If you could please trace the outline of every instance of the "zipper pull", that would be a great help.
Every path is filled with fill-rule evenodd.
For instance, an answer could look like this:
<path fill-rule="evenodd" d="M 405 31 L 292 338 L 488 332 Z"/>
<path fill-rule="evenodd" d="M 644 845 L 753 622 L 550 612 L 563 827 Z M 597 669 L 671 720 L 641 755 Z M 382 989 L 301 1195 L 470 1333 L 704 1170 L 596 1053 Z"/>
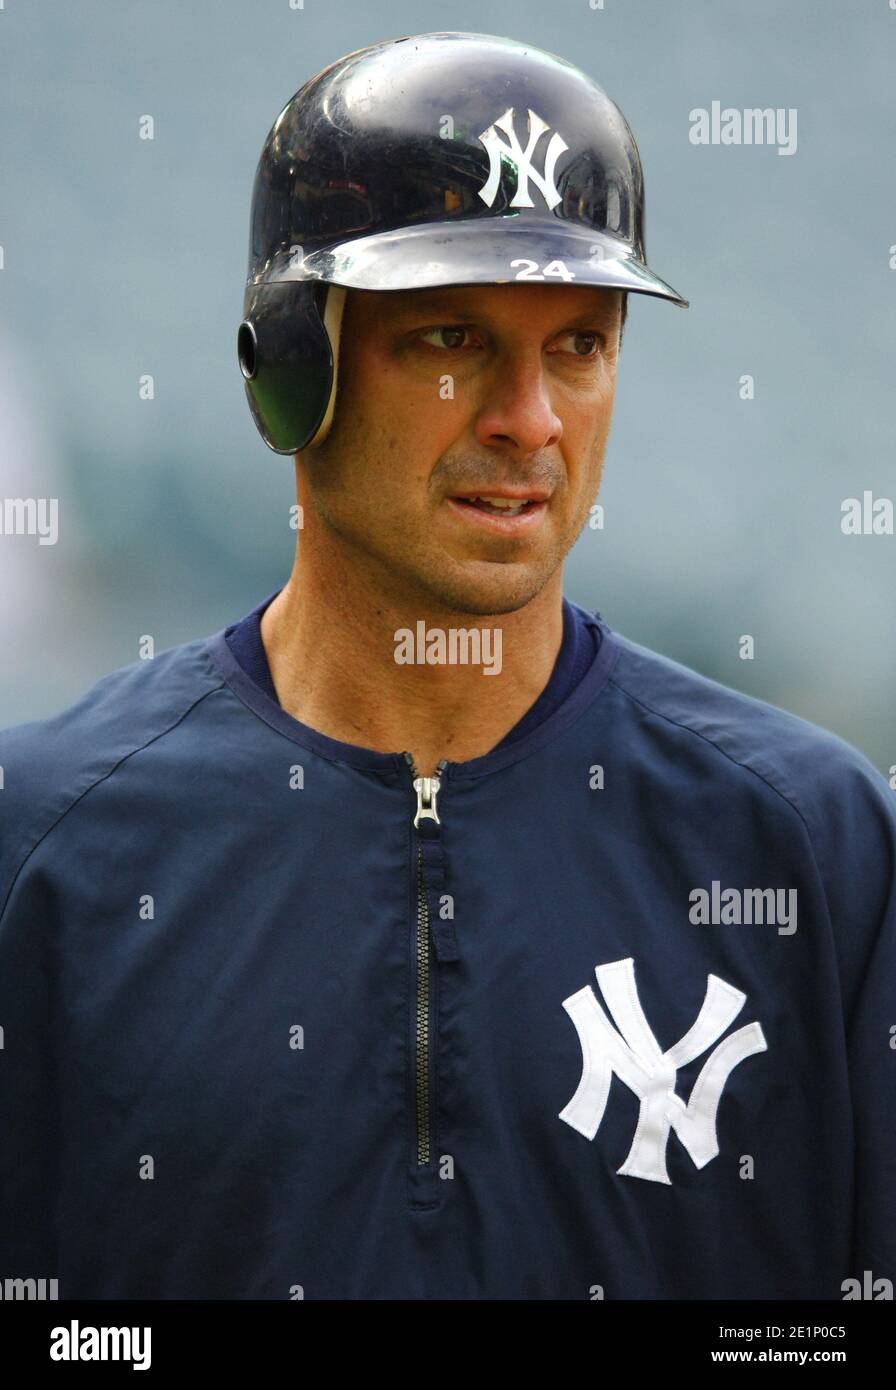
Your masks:
<path fill-rule="evenodd" d="M 419 835 L 419 862 L 422 873 L 421 885 L 428 927 L 432 934 L 437 960 L 441 963 L 459 960 L 459 951 L 453 920 L 441 920 L 436 909 L 439 894 L 445 882 L 446 870 L 440 830 L 434 828 L 441 825 L 437 810 L 437 796 L 441 786 L 441 775 L 430 778 L 417 777 L 413 755 L 406 751 L 403 755 L 411 771 L 414 789 L 417 794 L 417 809 L 413 824 Z M 445 773 L 449 764 L 446 758 L 437 763 L 437 774 Z M 434 822 L 432 826 L 418 829 L 422 819 Z"/>
<path fill-rule="evenodd" d="M 441 901 L 446 885 L 447 869 L 441 837 L 440 823 L 435 812 L 435 787 L 432 798 L 432 808 L 422 810 L 421 816 L 433 821 L 433 825 L 421 825 L 417 832 L 419 839 L 419 862 L 421 873 L 420 886 L 426 902 L 426 918 L 432 937 L 436 958 L 440 964 L 457 961 L 460 955 L 453 917 L 442 918 L 440 910 Z M 438 784 L 439 779 L 431 779 Z M 429 779 L 419 779 L 424 782 Z"/>
<path fill-rule="evenodd" d="M 412 783 L 417 793 L 417 809 L 413 824 L 416 829 L 422 819 L 432 819 L 437 825 L 441 824 L 437 812 L 437 796 L 441 786 L 440 777 L 416 777 Z"/>

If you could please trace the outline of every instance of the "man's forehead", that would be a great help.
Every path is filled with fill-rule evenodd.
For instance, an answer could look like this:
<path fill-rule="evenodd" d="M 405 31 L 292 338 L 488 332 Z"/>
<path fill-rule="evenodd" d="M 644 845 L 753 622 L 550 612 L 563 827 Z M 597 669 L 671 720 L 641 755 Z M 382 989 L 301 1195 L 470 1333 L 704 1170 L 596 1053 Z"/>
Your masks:
<path fill-rule="evenodd" d="M 548 313 L 555 312 L 561 316 L 578 313 L 610 312 L 621 295 L 618 290 L 594 286 L 547 285 L 466 285 L 370 293 L 371 300 L 385 301 L 385 305 L 373 303 L 375 309 L 385 307 L 389 313 L 398 316 L 447 312 L 472 318 L 503 310 L 515 313 L 538 307 Z"/>

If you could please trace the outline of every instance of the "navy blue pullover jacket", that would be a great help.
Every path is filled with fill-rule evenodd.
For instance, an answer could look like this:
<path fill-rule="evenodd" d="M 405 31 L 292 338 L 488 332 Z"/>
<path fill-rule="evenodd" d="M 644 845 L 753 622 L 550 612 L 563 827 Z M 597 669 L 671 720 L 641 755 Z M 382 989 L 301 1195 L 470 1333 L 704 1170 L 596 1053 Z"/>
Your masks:
<path fill-rule="evenodd" d="M 538 727 L 472 761 L 440 764 L 439 786 L 415 777 L 407 757 L 344 744 L 300 724 L 245 675 L 221 632 L 110 674 L 62 715 L 0 734 L 0 1277 L 58 1278 L 60 1298 L 573 1299 L 879 1297 L 896 1277 L 896 818 L 889 784 L 857 750 L 816 726 L 714 682 L 619 635 L 602 620 L 598 655 L 575 687 Z"/>

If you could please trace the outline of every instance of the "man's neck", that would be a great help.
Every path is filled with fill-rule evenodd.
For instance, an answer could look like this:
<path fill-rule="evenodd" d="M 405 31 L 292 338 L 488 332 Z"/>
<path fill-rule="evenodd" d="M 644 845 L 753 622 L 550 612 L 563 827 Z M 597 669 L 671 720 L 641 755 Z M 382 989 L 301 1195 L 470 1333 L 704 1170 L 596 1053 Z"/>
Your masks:
<path fill-rule="evenodd" d="M 391 601 L 380 593 L 369 597 L 345 588 L 325 594 L 317 591 L 312 577 L 297 572 L 261 617 L 261 634 L 278 699 L 289 714 L 319 732 L 340 741 L 382 752 L 411 751 L 419 776 L 433 775 L 440 759 L 461 762 L 483 755 L 495 747 L 529 710 L 548 683 L 563 640 L 562 574 L 560 570 L 522 610 L 493 616 L 477 617 Z M 436 642 L 444 644 L 435 665 L 419 661 Z M 410 663 L 396 660 L 396 652 L 412 659 Z M 401 629 L 406 633 L 403 641 L 394 635 Z"/>

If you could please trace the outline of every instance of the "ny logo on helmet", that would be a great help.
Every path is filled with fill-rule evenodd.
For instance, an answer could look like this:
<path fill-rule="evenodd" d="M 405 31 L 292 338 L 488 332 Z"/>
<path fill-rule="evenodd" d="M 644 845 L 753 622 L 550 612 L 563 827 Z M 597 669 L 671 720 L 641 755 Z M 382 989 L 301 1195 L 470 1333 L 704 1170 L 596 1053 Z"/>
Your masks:
<path fill-rule="evenodd" d="M 700 1056 L 729 1026 L 745 1003 L 746 995 L 713 974 L 707 976 L 707 991 L 697 1019 L 680 1040 L 662 1053 L 642 1010 L 635 983 L 633 959 L 625 958 L 596 968 L 597 982 L 617 1029 L 610 1022 L 590 986 L 564 999 L 563 1006 L 576 1028 L 584 1057 L 580 1086 L 558 1117 L 592 1141 L 601 1123 L 614 1073 L 640 1098 L 640 1111 L 631 1150 L 617 1173 L 670 1184 L 666 1163 L 666 1147 L 673 1128 L 698 1169 L 718 1154 L 716 1116 L 722 1092 L 732 1070 L 749 1056 L 768 1049 L 760 1024 L 754 1022 L 729 1035 L 710 1053 L 695 1082 L 687 1106 L 675 1092 L 676 1070 Z"/>
<path fill-rule="evenodd" d="M 524 151 L 514 130 L 514 111 L 512 107 L 477 137 L 489 152 L 490 174 L 478 194 L 488 206 L 492 206 L 498 191 L 502 169 L 502 153 L 515 164 L 517 183 L 515 193 L 510 202 L 510 207 L 534 207 L 529 192 L 529 178 L 537 187 L 550 211 L 562 200 L 554 182 L 554 171 L 557 159 L 569 147 L 558 132 L 554 132 L 547 146 L 543 175 L 538 174 L 532 166 L 531 159 L 537 143 L 550 127 L 535 113 L 528 108 L 528 141 Z M 499 135 L 498 128 L 509 137 L 509 144 Z"/>

